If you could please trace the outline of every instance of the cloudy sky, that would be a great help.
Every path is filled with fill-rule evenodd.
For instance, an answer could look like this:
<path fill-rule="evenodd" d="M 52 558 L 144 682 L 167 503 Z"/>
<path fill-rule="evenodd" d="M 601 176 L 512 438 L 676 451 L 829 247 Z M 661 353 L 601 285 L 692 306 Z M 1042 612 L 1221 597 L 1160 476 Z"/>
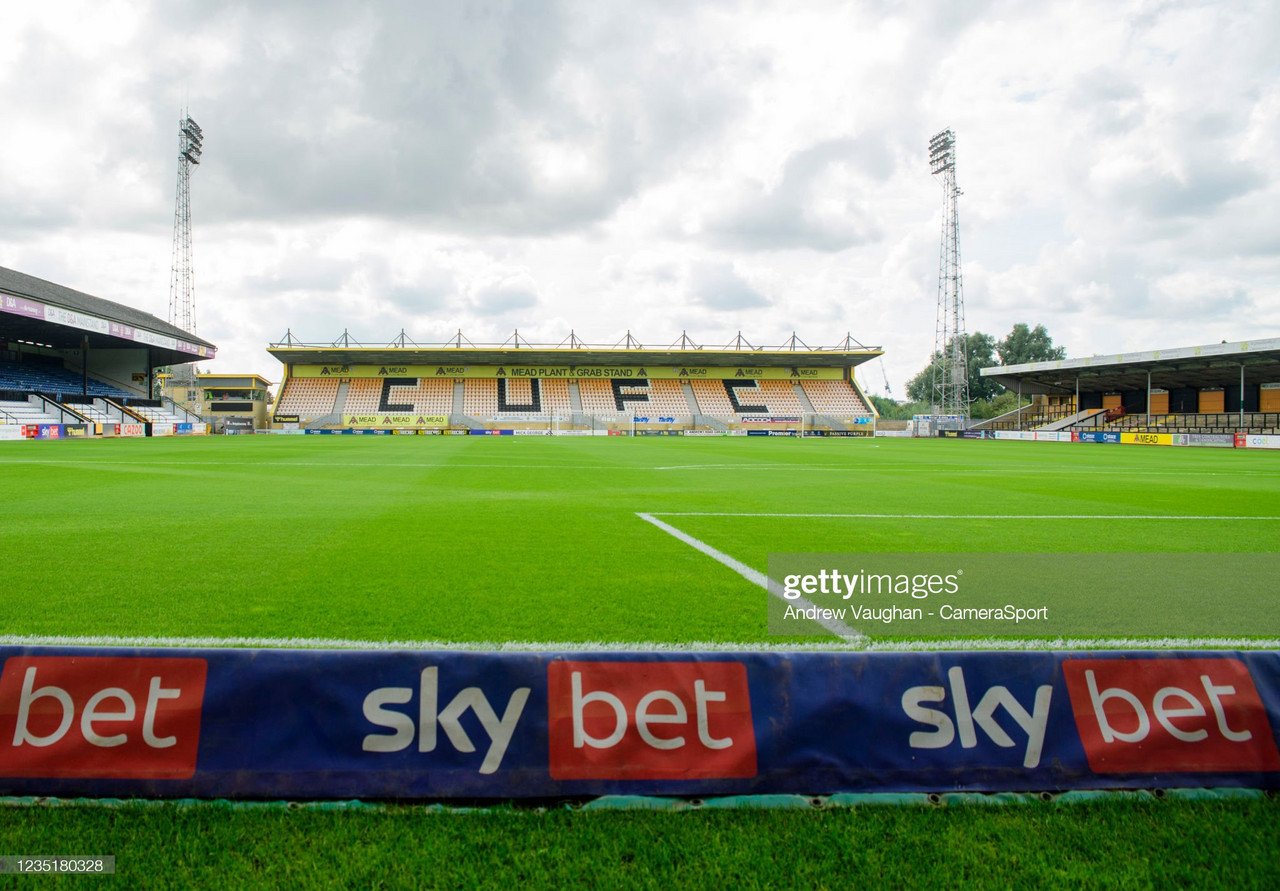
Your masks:
<path fill-rule="evenodd" d="M 205 131 L 204 159 L 192 176 L 197 332 L 221 349 L 212 370 L 281 376 L 265 347 L 289 331 L 306 342 L 331 342 L 345 330 L 366 345 L 383 345 L 403 331 L 420 343 L 442 342 L 460 330 L 473 342 L 561 342 L 572 330 L 586 342 L 613 345 L 629 331 L 646 345 L 667 346 L 687 331 L 696 342 L 722 346 L 740 332 L 755 345 L 777 345 L 795 332 L 812 347 L 853 338 L 880 347 L 894 396 L 926 362 L 934 340 L 942 193 L 926 162 L 928 137 L 949 126 L 957 132 L 966 327 L 1001 336 L 1017 322 L 1042 323 L 1071 356 L 1280 335 L 1280 3 L 1259 2 L 778 2 L 524 2 L 46 1 L 0 4 L 0 264 L 168 317 L 179 118 L 186 107 Z M 876 362 L 861 375 L 874 392 L 885 388 Z"/>

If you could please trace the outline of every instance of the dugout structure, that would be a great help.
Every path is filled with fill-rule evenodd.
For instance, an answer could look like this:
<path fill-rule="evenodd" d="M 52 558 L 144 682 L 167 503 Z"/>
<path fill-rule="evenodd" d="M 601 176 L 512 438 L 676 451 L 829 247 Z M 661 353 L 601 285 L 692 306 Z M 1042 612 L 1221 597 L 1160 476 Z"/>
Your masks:
<path fill-rule="evenodd" d="M 215 433 L 223 432 L 229 425 L 241 430 L 265 430 L 269 426 L 271 382 L 256 374 L 223 374 L 205 373 L 196 376 L 194 391 L 198 401 L 184 404 L 185 408 L 200 415 Z M 175 401 L 182 403 L 186 390 L 180 388 L 173 393 Z"/>
<path fill-rule="evenodd" d="M 972 429 L 1011 430 L 1050 430 L 1084 432 L 1223 434 L 1227 433 L 1280 434 L 1280 337 L 1250 341 L 1214 344 L 984 368 L 980 374 L 1014 392 L 1033 399 L 1032 405 L 976 425 Z"/>
<path fill-rule="evenodd" d="M 716 434 L 799 435 L 871 435 L 877 414 L 852 374 L 856 366 L 883 353 L 848 339 L 838 347 L 810 348 L 795 338 L 781 348 L 756 348 L 741 339 L 726 348 L 703 348 L 687 340 L 667 349 L 647 349 L 627 338 L 626 345 L 599 347 L 573 342 L 556 346 L 535 346 L 516 339 L 516 345 L 478 346 L 463 342 L 435 347 L 408 346 L 368 347 L 352 345 L 347 337 L 335 344 L 302 344 L 289 337 L 267 349 L 285 368 L 272 425 L 308 429 L 397 430 L 405 432 L 502 432 L 558 434 L 712 435 Z"/>

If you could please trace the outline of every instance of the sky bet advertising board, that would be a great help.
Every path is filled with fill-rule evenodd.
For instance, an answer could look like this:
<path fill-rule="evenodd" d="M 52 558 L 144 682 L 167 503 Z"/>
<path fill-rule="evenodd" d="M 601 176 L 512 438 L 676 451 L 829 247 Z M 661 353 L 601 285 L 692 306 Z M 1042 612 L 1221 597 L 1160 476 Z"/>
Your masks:
<path fill-rule="evenodd" d="M 6 647 L 0 650 L 0 794 L 276 798 L 461 798 L 582 797 L 619 793 L 685 795 L 862 791 L 1037 790 L 1211 785 L 1280 788 L 1280 652 L 904 653 L 511 653 Z"/>

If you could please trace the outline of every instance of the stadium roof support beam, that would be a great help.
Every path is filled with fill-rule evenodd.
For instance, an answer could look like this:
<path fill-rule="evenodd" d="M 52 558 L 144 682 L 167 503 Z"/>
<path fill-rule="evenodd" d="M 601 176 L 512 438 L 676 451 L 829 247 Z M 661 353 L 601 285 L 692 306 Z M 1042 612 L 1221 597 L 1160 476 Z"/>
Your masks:
<path fill-rule="evenodd" d="M 809 346 L 798 338 L 797 334 L 794 330 L 791 336 L 782 346 L 781 349 L 794 351 L 798 349 L 810 350 Z"/>
<path fill-rule="evenodd" d="M 533 346 L 527 340 L 523 339 L 519 333 L 518 329 L 515 329 L 511 337 L 502 343 L 500 348 L 505 348 L 509 347 L 514 349 L 525 348 L 530 348 Z"/>
<path fill-rule="evenodd" d="M 614 344 L 615 349 L 620 347 L 629 350 L 644 350 L 643 344 L 633 337 L 629 329 L 628 329 L 623 339 Z"/>
<path fill-rule="evenodd" d="M 851 333 L 847 333 L 845 339 L 836 345 L 833 349 L 847 351 L 863 350 L 868 349 L 866 346 L 852 337 Z"/>
<path fill-rule="evenodd" d="M 677 341 L 672 343 L 669 348 L 684 350 L 687 349 L 700 350 L 704 347 L 698 344 L 690 338 L 685 329 Z"/>
<path fill-rule="evenodd" d="M 568 337 L 559 344 L 557 348 L 565 348 L 566 346 L 571 349 L 581 349 L 586 348 L 586 344 L 581 339 L 576 337 L 575 331 L 572 328 Z"/>

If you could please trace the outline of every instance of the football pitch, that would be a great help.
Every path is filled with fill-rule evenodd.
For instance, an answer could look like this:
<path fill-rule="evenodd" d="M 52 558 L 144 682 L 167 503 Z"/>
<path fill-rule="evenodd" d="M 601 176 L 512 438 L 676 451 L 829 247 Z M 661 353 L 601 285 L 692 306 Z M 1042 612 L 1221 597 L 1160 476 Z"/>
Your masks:
<path fill-rule="evenodd" d="M 852 440 L 485 437 L 231 437 L 160 440 L 0 444 L 0 482 L 9 504 L 0 544 L 5 554 L 33 557 L 8 561 L 8 593 L 0 607 L 0 633 L 8 639 L 156 640 L 210 644 L 357 646 L 397 643 L 490 647 L 896 645 L 993 646 L 1005 640 L 1106 642 L 1118 640 L 1275 646 L 1276 610 L 1269 585 L 1180 588 L 1152 561 L 1153 584 L 1121 606 L 1106 574 L 1151 554 L 1199 554 L 1223 568 L 1280 552 L 1280 461 L 1266 453 L 1217 450 L 885 439 Z M 956 554 L 995 564 L 1009 554 L 1038 555 L 1033 571 L 1064 583 L 1048 594 L 1055 617 L 1074 610 L 1075 622 L 1042 625 L 863 623 L 852 631 L 871 634 L 870 642 L 835 638 L 816 625 L 811 636 L 770 635 L 765 620 L 771 598 L 763 581 L 771 554 Z"/>
<path fill-rule="evenodd" d="M 1227 566 L 1280 553 L 1280 455 L 1241 450 L 889 439 L 258 436 L 0 444 L 0 490 L 6 494 L 0 549 L 6 556 L 0 635 L 5 644 L 67 643 L 317 647 L 636 648 L 1264 647 L 1279 647 L 1274 577 L 1212 589 L 1181 585 L 1143 559 L 1190 554 Z M 1273 885 L 1280 807 L 1271 797 L 1214 802 L 1120 801 L 1065 806 L 860 808 L 806 812 L 736 811 L 590 813 L 560 808 L 439 814 L 425 808 L 326 811 L 197 805 L 0 807 L 0 847 L 27 853 L 115 853 L 133 885 L 181 887 L 193 884 L 326 885 L 595 884 L 662 887 L 719 881 L 745 887 L 956 884 L 1159 884 Z M 1075 621 L 1045 630 L 848 623 L 797 637 L 770 634 L 766 617 L 782 603 L 768 565 L 776 554 L 967 554 L 979 562 L 1031 554 L 1069 583 L 1050 607 Z M 1126 600 L 1108 582 L 1109 556 L 1155 581 Z"/>

